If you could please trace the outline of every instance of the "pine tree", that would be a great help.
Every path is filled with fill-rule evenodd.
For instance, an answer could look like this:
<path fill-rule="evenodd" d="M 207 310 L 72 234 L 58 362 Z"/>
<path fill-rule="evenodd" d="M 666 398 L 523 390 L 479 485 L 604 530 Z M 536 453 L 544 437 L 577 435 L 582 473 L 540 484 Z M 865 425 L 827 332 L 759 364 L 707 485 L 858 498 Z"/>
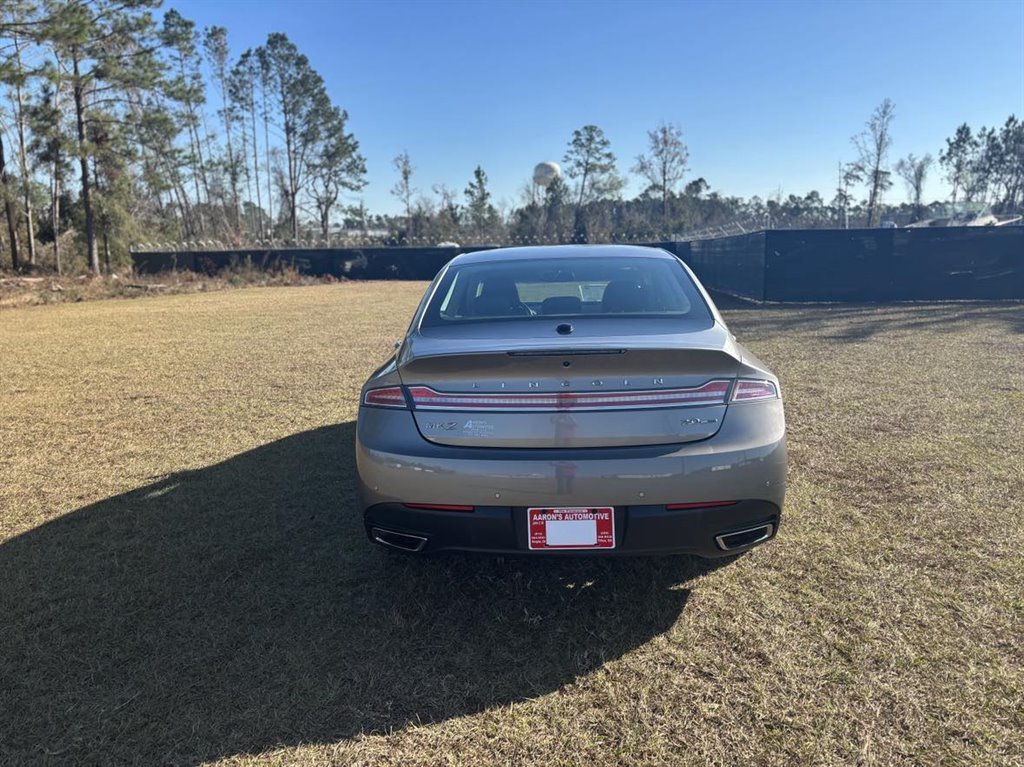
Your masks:
<path fill-rule="evenodd" d="M 223 121 L 227 153 L 227 162 L 226 166 L 232 213 L 229 218 L 236 233 L 239 229 L 239 211 L 240 207 L 238 187 L 239 165 L 236 159 L 233 140 L 234 128 L 233 112 L 228 108 L 228 68 L 229 50 L 226 27 L 214 26 L 204 30 L 203 43 L 211 69 L 221 95 L 221 108 L 219 112 Z"/>
<path fill-rule="evenodd" d="M 27 40 L 15 34 L 12 38 L 12 53 L 7 62 L 7 66 L 0 67 L 3 81 L 11 88 L 13 116 L 18 142 L 18 157 L 20 174 L 21 196 L 26 227 L 26 241 L 29 267 L 35 267 L 38 263 L 36 251 L 33 208 L 26 136 L 26 116 L 25 89 L 29 75 L 22 59 L 24 49 L 28 46 Z"/>
<path fill-rule="evenodd" d="M 330 118 L 331 104 L 322 78 L 311 66 L 308 60 L 284 34 L 272 33 L 257 54 L 267 67 L 267 77 L 271 87 L 278 124 L 284 136 L 284 167 L 282 192 L 287 206 L 288 219 L 293 238 L 299 239 L 299 222 L 298 211 L 299 199 L 309 185 L 314 161 L 314 148 L 322 142 L 324 126 Z"/>
<path fill-rule="evenodd" d="M 616 159 L 610 148 L 610 142 L 600 127 L 593 125 L 586 125 L 574 132 L 563 161 L 566 175 L 576 181 L 575 237 L 579 242 L 587 239 L 584 206 L 597 201 L 617 196 L 625 184 L 616 169 Z"/>
<path fill-rule="evenodd" d="M 465 189 L 466 205 L 473 233 L 479 239 L 485 237 L 494 226 L 498 217 L 497 212 L 491 202 L 491 195 L 487 188 L 487 177 L 481 166 L 477 166 L 474 171 L 473 179 Z"/>
<path fill-rule="evenodd" d="M 178 206 L 182 211 L 186 231 L 194 235 L 200 235 L 204 232 L 203 207 L 210 202 L 210 188 L 204 154 L 204 139 L 201 132 L 202 124 L 200 113 L 205 102 L 205 88 L 200 71 L 201 63 L 198 51 L 198 38 L 194 23 L 172 9 L 165 14 L 159 38 L 169 60 L 169 75 L 165 90 L 167 97 L 180 106 L 175 115 L 176 123 L 186 129 L 188 140 L 188 163 L 194 191 L 194 200 L 192 205 L 183 189 L 176 190 Z"/>
<path fill-rule="evenodd" d="M 160 81 L 161 67 L 155 55 L 154 24 L 148 8 L 157 6 L 159 0 L 134 0 L 131 4 L 112 0 L 94 0 L 88 4 L 71 3 L 59 6 L 46 26 L 45 37 L 71 69 L 68 76 L 73 97 L 76 148 L 80 172 L 80 198 L 85 218 L 84 235 L 88 264 L 95 274 L 101 273 L 97 239 L 97 213 L 94 200 L 95 180 L 91 160 L 97 150 L 97 138 L 112 144 L 125 123 L 124 117 L 131 90 L 152 90 Z"/>
<path fill-rule="evenodd" d="M 61 233 L 61 200 L 66 179 L 69 175 L 73 144 L 65 125 L 65 115 L 62 107 L 65 95 L 60 60 L 46 62 L 38 71 L 42 83 L 35 100 L 27 105 L 26 114 L 31 137 L 29 144 L 29 151 L 35 163 L 48 169 L 50 180 L 50 227 L 53 238 L 55 269 L 59 275 L 63 269 L 60 237 Z"/>
<path fill-rule="evenodd" d="M 256 88 L 260 78 L 260 62 L 253 50 L 249 49 L 242 54 L 230 74 L 228 81 L 228 94 L 242 129 L 243 139 L 250 131 L 252 164 L 256 193 L 256 227 L 257 235 L 260 240 L 265 239 L 264 215 L 261 177 L 259 165 L 259 146 L 257 136 L 257 117 L 258 107 L 256 95 Z M 248 178 L 248 163 L 245 171 Z"/>
<path fill-rule="evenodd" d="M 3 200 L 8 230 L 12 267 L 17 272 L 21 267 L 18 230 L 18 219 L 15 200 L 16 196 L 16 191 L 7 170 L 6 151 L 4 146 L 3 131 L 0 131 L 0 194 Z"/>
<path fill-rule="evenodd" d="M 348 114 L 332 106 L 327 113 L 318 142 L 314 149 L 311 164 L 311 194 L 317 209 L 322 236 L 326 239 L 329 235 L 330 214 L 342 191 L 357 191 L 365 187 L 366 162 L 359 152 L 359 146 L 353 135 L 345 131 Z"/>

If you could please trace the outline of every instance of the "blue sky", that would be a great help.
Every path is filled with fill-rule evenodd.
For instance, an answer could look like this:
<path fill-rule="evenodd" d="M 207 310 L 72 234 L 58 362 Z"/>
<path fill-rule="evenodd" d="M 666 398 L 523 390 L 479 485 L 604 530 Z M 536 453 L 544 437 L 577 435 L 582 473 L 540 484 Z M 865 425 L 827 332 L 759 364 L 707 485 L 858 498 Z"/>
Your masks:
<path fill-rule="evenodd" d="M 680 124 L 690 151 L 690 176 L 703 176 L 716 191 L 743 196 L 819 192 L 828 200 L 834 195 L 837 162 L 855 157 L 850 140 L 883 97 L 896 102 L 892 160 L 911 152 L 936 154 L 960 122 L 975 126 L 1001 124 L 1010 113 L 1024 117 L 1024 0 L 974 0 L 970 2 L 555 2 L 355 2 L 243 0 L 169 0 L 163 8 L 175 7 L 201 27 L 216 24 L 227 27 L 233 54 L 262 43 L 272 30 L 286 33 L 324 77 L 332 99 L 350 113 L 350 125 L 367 159 L 369 185 L 360 195 L 373 212 L 397 212 L 399 206 L 389 192 L 395 178 L 390 159 L 405 149 L 415 165 L 414 185 L 426 194 L 438 182 L 462 191 L 478 163 L 488 172 L 495 199 L 515 202 L 536 161 L 560 160 L 574 128 L 593 122 L 605 129 L 624 173 L 645 148 L 647 131 L 663 120 Z M 946 187 L 936 169 L 926 190 L 932 198 L 946 195 Z M 886 199 L 896 203 L 906 196 L 898 181 Z M 631 177 L 627 195 L 640 191 L 639 181 Z"/>

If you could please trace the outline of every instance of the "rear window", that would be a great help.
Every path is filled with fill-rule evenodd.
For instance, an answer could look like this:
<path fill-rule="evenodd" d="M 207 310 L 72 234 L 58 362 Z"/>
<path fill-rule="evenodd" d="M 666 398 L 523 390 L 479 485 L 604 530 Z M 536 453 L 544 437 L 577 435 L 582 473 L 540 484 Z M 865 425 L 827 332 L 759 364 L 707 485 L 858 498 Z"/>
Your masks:
<path fill-rule="evenodd" d="M 450 267 L 438 286 L 424 315 L 422 323 L 426 327 L 486 321 L 562 317 L 612 317 L 633 316 L 711 320 L 710 311 L 686 271 L 673 259 L 634 257 L 610 257 L 516 260 L 474 263 Z"/>

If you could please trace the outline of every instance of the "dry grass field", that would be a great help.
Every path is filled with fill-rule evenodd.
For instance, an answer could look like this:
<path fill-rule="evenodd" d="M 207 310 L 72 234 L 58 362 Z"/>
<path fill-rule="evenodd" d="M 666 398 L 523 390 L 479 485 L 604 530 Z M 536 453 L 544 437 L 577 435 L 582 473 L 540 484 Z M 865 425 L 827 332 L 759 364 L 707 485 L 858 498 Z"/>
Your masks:
<path fill-rule="evenodd" d="M 790 430 L 790 492 L 778 540 L 738 559 L 712 566 L 686 558 L 598 561 L 392 558 L 366 543 L 353 496 L 353 429 L 357 389 L 403 331 L 423 284 L 346 283 L 0 310 L 0 763 L 515 765 L 1023 765 L 1024 753 L 1024 306 L 963 304 L 738 308 L 726 311 L 732 330 L 782 378 Z"/>
<path fill-rule="evenodd" d="M 330 277 L 320 278 L 301 274 L 290 268 L 273 271 L 260 270 L 251 266 L 243 265 L 225 269 L 213 275 L 187 271 L 153 274 L 132 274 L 128 271 L 96 277 L 90 275 L 38 276 L 25 276 L 0 272 L 0 311 L 12 308 L 117 298 L 135 298 L 184 293 L 209 292 L 241 287 L 274 286 L 304 286 L 336 282 Z"/>

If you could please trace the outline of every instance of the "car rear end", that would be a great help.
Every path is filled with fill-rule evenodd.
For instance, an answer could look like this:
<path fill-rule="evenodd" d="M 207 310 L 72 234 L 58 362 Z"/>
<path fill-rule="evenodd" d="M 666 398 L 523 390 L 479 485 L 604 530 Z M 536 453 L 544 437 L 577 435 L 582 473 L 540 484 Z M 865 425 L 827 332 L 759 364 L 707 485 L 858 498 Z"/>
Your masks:
<path fill-rule="evenodd" d="M 357 432 L 357 462 L 367 533 L 377 543 L 409 551 L 436 552 L 449 550 L 600 555 L 683 552 L 715 557 L 742 550 L 773 536 L 778 527 L 785 487 L 784 418 L 778 380 L 735 341 L 688 270 L 671 255 L 649 249 L 589 248 L 481 254 L 454 260 L 431 286 L 397 355 L 371 377 L 363 390 Z"/>

